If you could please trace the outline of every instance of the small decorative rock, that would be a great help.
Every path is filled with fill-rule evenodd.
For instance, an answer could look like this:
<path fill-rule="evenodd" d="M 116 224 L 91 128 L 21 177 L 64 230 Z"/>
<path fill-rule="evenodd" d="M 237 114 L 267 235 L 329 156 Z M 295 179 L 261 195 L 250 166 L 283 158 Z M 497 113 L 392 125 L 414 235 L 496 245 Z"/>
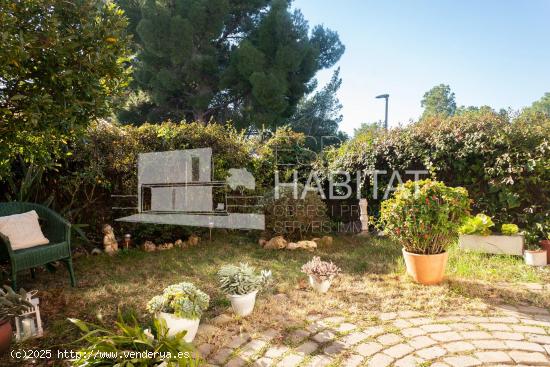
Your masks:
<path fill-rule="evenodd" d="M 166 243 L 159 245 L 156 249 L 160 251 L 172 249 L 174 246 L 174 244 L 172 243 Z"/>
<path fill-rule="evenodd" d="M 145 242 L 142 247 L 143 247 L 143 250 L 147 252 L 152 252 L 156 251 L 156 246 L 153 242 L 149 241 L 145 241 Z"/>
<path fill-rule="evenodd" d="M 92 255 L 98 255 L 102 253 L 102 250 L 98 248 L 94 248 L 91 252 Z"/>
<path fill-rule="evenodd" d="M 321 242 L 323 246 L 329 246 L 333 244 L 333 237 L 331 236 L 324 236 L 321 238 Z"/>
<path fill-rule="evenodd" d="M 286 249 L 289 250 L 294 250 L 299 248 L 298 244 L 294 242 L 289 242 L 288 244 L 287 242 Z"/>
<path fill-rule="evenodd" d="M 298 248 L 301 248 L 306 250 L 313 251 L 316 247 L 317 249 L 317 243 L 313 241 L 309 241 L 306 240 L 302 241 L 298 241 L 297 244 Z"/>
<path fill-rule="evenodd" d="M 272 238 L 265 244 L 264 249 L 282 249 L 286 247 L 287 245 L 287 241 L 282 237 L 284 236 L 276 236 Z"/>
<path fill-rule="evenodd" d="M 200 237 L 199 237 L 194 234 L 193 234 L 188 238 L 187 242 L 190 247 L 198 245 L 199 241 L 200 241 Z"/>

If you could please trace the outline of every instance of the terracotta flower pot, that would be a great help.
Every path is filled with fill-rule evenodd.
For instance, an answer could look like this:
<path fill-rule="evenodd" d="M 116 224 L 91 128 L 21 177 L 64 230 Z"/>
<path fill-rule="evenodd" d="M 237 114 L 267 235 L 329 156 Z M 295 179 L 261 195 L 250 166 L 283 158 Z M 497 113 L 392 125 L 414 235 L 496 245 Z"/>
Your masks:
<path fill-rule="evenodd" d="M 13 335 L 13 330 L 10 322 L 5 320 L 0 324 L 0 354 L 2 354 L 8 350 L 11 344 L 12 339 Z"/>
<path fill-rule="evenodd" d="M 426 255 L 410 253 L 403 248 L 402 251 L 408 273 L 416 282 L 427 285 L 439 284 L 443 279 L 448 258 L 448 253 L 446 252 L 434 255 Z"/>
<path fill-rule="evenodd" d="M 547 254 L 547 264 L 550 264 L 550 239 L 545 239 L 547 240 L 542 240 L 540 241 L 540 245 L 543 250 L 546 250 Z"/>

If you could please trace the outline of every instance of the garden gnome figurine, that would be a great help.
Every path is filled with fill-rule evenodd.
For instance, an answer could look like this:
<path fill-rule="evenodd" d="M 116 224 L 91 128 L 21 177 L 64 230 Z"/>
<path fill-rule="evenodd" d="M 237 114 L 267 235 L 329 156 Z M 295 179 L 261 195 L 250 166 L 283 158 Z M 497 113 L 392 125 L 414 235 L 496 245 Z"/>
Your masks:
<path fill-rule="evenodd" d="M 368 236 L 369 233 L 368 228 L 369 225 L 368 220 L 368 215 L 367 211 L 368 205 L 367 199 L 364 198 L 359 200 L 360 216 L 361 228 L 361 232 L 358 234 L 361 236 Z"/>
<path fill-rule="evenodd" d="M 118 251 L 118 244 L 115 237 L 113 229 L 109 224 L 105 224 L 103 227 L 104 239 L 103 238 L 104 251 L 108 254 L 112 256 L 113 255 Z"/>

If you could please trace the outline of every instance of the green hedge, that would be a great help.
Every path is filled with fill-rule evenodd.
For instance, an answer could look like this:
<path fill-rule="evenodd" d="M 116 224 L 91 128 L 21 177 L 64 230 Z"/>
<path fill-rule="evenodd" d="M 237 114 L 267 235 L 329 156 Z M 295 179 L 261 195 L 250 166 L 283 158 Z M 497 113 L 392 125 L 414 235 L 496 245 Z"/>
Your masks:
<path fill-rule="evenodd" d="M 69 156 L 59 163 L 55 170 L 36 172 L 14 165 L 10 184 L 0 182 L 0 189 L 11 192 L 12 199 L 39 201 L 52 201 L 52 206 L 75 223 L 90 224 L 86 232 L 98 241 L 101 237 L 101 225 L 131 212 L 112 212 L 113 201 L 111 194 L 135 194 L 137 190 L 137 155 L 142 152 L 209 147 L 213 148 L 214 176 L 217 180 L 225 178 L 230 167 L 246 167 L 256 177 L 257 195 L 273 189 L 275 169 L 281 170 L 281 181 L 292 181 L 291 170 L 297 166 L 277 166 L 277 161 L 286 163 L 297 161 L 305 164 L 297 165 L 302 185 L 312 168 L 321 170 L 325 175 L 328 171 L 343 170 L 353 172 L 360 170 L 396 170 L 427 169 L 431 177 L 451 186 L 463 186 L 468 190 L 474 212 L 483 212 L 494 217 L 498 231 L 502 223 L 514 223 L 524 229 L 548 222 L 550 199 L 550 118 L 540 114 L 526 112 L 514 118 L 484 110 L 475 112 L 467 112 L 448 118 L 434 117 L 386 132 L 380 129 L 366 129 L 353 139 L 336 148 L 325 151 L 318 158 L 298 147 L 304 144 L 304 136 L 287 128 L 280 129 L 272 136 L 248 138 L 231 127 L 217 124 L 179 123 L 146 124 L 139 127 L 125 126 L 103 122 L 94 123 L 85 134 L 68 145 Z M 386 175 L 379 178 L 378 200 L 373 200 L 372 180 L 367 180 L 362 189 L 362 196 L 368 198 L 371 214 L 378 215 L 380 203 L 390 176 Z M 185 228 L 146 227 L 135 230 L 148 238 L 166 240 L 185 235 Z M 121 199 L 116 205 L 132 205 Z M 34 182 L 28 183 L 24 177 L 34 178 Z M 411 175 L 403 175 L 403 180 L 412 179 Z M 313 166 L 306 164 L 315 158 Z"/>
<path fill-rule="evenodd" d="M 67 147 L 69 154 L 64 160 L 59 161 L 56 169 L 45 171 L 17 166 L 13 166 L 11 184 L 0 183 L 0 187 L 9 192 L 8 197 L 13 200 L 24 200 L 48 203 L 72 222 L 85 224 L 83 229 L 88 238 L 98 243 L 102 240 L 101 228 L 104 223 L 113 223 L 116 218 L 135 213 L 135 210 L 112 210 L 113 206 L 136 206 L 136 199 L 113 198 L 112 195 L 135 195 L 137 191 L 137 158 L 139 153 L 157 151 L 211 147 L 213 151 L 214 179 L 221 180 L 227 178 L 229 168 L 247 168 L 256 178 L 256 195 L 272 189 L 277 160 L 291 161 L 300 150 L 296 148 L 304 141 L 303 135 L 284 127 L 272 135 L 247 137 L 230 126 L 217 124 L 183 123 L 166 122 L 159 124 L 145 124 L 138 127 L 101 121 L 92 124 L 83 135 L 71 142 Z M 130 231 L 139 242 L 149 239 L 159 242 L 185 238 L 191 229 L 179 226 L 133 225 L 119 223 L 115 227 L 118 236 L 122 236 L 125 231 Z M 276 153 L 277 147 L 289 147 L 296 151 Z M 289 176 L 285 167 L 281 176 L 286 180 Z M 37 178 L 29 181 L 29 177 Z"/>
<path fill-rule="evenodd" d="M 404 170 L 427 169 L 431 178 L 442 181 L 449 186 L 462 186 L 467 189 L 475 212 L 483 212 L 494 217 L 499 230 L 501 223 L 514 223 L 524 229 L 531 228 L 537 223 L 547 222 L 550 209 L 550 118 L 542 114 L 525 112 L 515 118 L 489 111 L 473 111 L 450 117 L 433 117 L 387 132 L 377 129 L 367 130 L 339 148 L 329 151 L 319 165 L 324 166 L 329 170 L 355 171 L 360 170 L 399 170 L 404 181 L 412 179 L 413 175 L 404 175 Z M 377 215 L 381 200 L 373 200 L 373 180 L 367 179 L 362 191 L 369 199 L 370 208 Z M 380 176 L 378 198 L 382 197 L 390 176 Z"/>

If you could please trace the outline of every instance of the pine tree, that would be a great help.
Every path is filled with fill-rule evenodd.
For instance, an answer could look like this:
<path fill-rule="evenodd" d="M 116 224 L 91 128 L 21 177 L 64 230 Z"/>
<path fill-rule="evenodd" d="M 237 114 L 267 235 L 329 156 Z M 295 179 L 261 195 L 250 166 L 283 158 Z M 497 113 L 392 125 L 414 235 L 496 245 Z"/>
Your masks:
<path fill-rule="evenodd" d="M 300 99 L 311 90 L 313 76 L 318 70 L 333 66 L 345 50 L 336 33 L 317 25 L 311 31 L 299 11 L 290 12 L 290 2 L 285 0 L 146 0 L 141 3 L 137 0 L 119 0 L 121 5 L 131 15 L 131 24 L 135 24 L 136 39 L 138 51 L 134 75 L 136 88 L 147 93 L 153 104 L 146 112 L 148 121 L 159 121 L 169 118 L 176 120 L 186 119 L 207 122 L 212 118 L 218 121 L 234 120 L 236 124 L 246 126 L 251 124 L 275 126 L 293 114 Z M 139 6 L 141 18 L 137 20 L 135 6 Z"/>

